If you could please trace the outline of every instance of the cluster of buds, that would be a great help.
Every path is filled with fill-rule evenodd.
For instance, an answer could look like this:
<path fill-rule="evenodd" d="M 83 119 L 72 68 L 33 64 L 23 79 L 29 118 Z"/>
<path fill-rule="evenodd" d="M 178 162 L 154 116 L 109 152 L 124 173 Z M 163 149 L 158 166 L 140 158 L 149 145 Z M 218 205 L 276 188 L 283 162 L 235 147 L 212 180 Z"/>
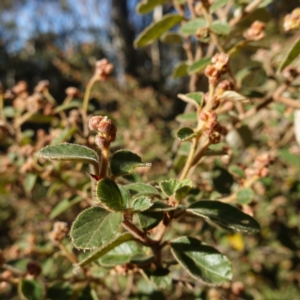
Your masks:
<path fill-rule="evenodd" d="M 244 36 L 246 40 L 251 41 L 258 41 L 264 38 L 265 36 L 265 32 L 264 30 L 266 25 L 265 24 L 265 23 L 258 21 L 254 21 L 256 22 L 253 22 L 250 28 L 243 33 L 243 37 Z"/>
<path fill-rule="evenodd" d="M 115 124 L 106 116 L 105 117 L 99 116 L 93 116 L 89 121 L 89 126 L 90 130 L 94 130 L 98 132 L 98 134 L 95 138 L 95 142 L 101 149 L 104 148 L 108 148 L 110 144 L 110 143 L 114 141 L 116 137 L 117 128 Z"/>
<path fill-rule="evenodd" d="M 67 223 L 63 222 L 55 222 L 53 228 L 53 230 L 49 233 L 49 237 L 51 241 L 55 242 L 59 242 L 66 236 L 68 232 L 68 228 Z"/>
<path fill-rule="evenodd" d="M 225 135 L 227 132 L 227 130 L 217 122 L 217 114 L 213 111 L 209 111 L 207 112 L 203 112 L 200 116 L 201 121 L 204 123 L 202 128 L 203 132 L 204 135 L 208 136 L 210 143 L 215 144 L 220 142 L 221 136 L 221 135 Z"/>
<path fill-rule="evenodd" d="M 50 86 L 50 82 L 47 80 L 42 80 L 41 82 L 40 80 L 34 90 L 37 93 L 42 93 L 47 90 L 48 90 L 49 86 Z"/>
<path fill-rule="evenodd" d="M 245 173 L 248 178 L 255 176 L 262 177 L 260 178 L 268 176 L 269 172 L 268 166 L 273 162 L 273 157 L 268 153 L 261 153 L 256 159 L 254 163 L 253 168 L 249 168 L 245 169 Z"/>
<path fill-rule="evenodd" d="M 297 8 L 293 10 L 292 13 L 285 16 L 283 24 L 283 27 L 285 31 L 290 31 L 295 30 L 300 28 L 300 8 Z"/>
<path fill-rule="evenodd" d="M 95 71 L 94 75 L 97 79 L 102 80 L 103 80 L 107 79 L 109 75 L 112 71 L 114 67 L 112 63 L 109 63 L 107 59 L 104 58 L 104 59 L 97 61 L 95 65 Z"/>
<path fill-rule="evenodd" d="M 224 53 L 216 53 L 212 58 L 212 64 L 208 65 L 205 70 L 205 74 L 209 79 L 210 83 L 215 84 L 216 84 L 220 77 L 228 71 L 229 55 Z"/>
<path fill-rule="evenodd" d="M 229 90 L 233 90 L 233 84 L 226 79 L 218 83 L 213 99 L 213 104 L 212 109 L 216 109 L 220 104 L 220 97 L 224 92 Z M 204 101 L 207 102 L 209 98 L 209 93 L 206 93 L 204 96 Z"/>

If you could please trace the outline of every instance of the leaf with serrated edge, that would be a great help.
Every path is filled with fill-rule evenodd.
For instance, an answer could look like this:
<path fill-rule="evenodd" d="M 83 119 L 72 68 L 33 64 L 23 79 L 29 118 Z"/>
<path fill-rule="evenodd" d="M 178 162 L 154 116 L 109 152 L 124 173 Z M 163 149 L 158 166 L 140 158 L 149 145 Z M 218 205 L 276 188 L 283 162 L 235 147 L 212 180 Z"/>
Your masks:
<path fill-rule="evenodd" d="M 101 246 L 112 238 L 116 233 L 122 221 L 122 214 L 118 212 L 110 212 L 100 207 L 92 207 L 84 211 L 79 214 L 73 224 L 70 232 L 70 236 L 73 244 L 75 248 L 82 249 L 93 249 Z"/>
<path fill-rule="evenodd" d="M 192 213 L 198 216 L 209 219 L 214 222 L 220 224 L 225 227 L 238 231 L 253 233 L 260 231 L 260 227 L 258 223 L 255 219 L 239 210 L 234 206 L 218 201 L 202 200 L 194 203 L 188 207 L 187 211 Z"/>
<path fill-rule="evenodd" d="M 197 132 L 193 132 L 195 131 L 191 128 L 189 127 L 182 127 L 176 132 L 176 136 L 181 142 L 187 141 L 193 138 L 197 135 Z"/>
<path fill-rule="evenodd" d="M 110 164 L 110 168 L 113 175 L 114 176 L 123 176 L 134 172 L 137 167 L 151 167 L 151 163 L 143 163 L 140 157 L 136 154 L 130 151 L 126 150 L 119 150 L 114 153 L 111 158 Z"/>
<path fill-rule="evenodd" d="M 78 263 L 75 267 L 83 267 L 97 260 L 104 255 L 116 247 L 123 243 L 134 239 L 133 235 L 129 233 L 124 233 L 115 238 L 102 245 L 100 249 L 95 250 L 95 252 L 90 255 L 82 261 Z"/>
<path fill-rule="evenodd" d="M 112 180 L 108 178 L 105 178 L 97 182 L 96 195 L 99 201 L 106 207 L 112 210 L 126 210 L 126 207 L 125 202 L 122 196 L 122 194 L 116 183 Z"/>
<path fill-rule="evenodd" d="M 152 206 L 152 204 L 149 198 L 142 196 L 133 200 L 132 204 L 133 212 L 140 212 L 144 211 L 148 209 Z"/>
<path fill-rule="evenodd" d="M 167 180 L 164 180 L 160 182 L 160 186 L 164 194 L 168 197 L 172 196 L 174 194 L 176 187 L 178 183 L 179 182 L 175 179 L 171 179 Z"/>
<path fill-rule="evenodd" d="M 61 160 L 81 162 L 90 163 L 94 165 L 98 166 L 99 162 L 98 163 L 99 159 L 98 156 L 95 151 L 87 147 L 80 145 L 74 144 L 64 143 L 59 145 L 49 146 L 41 149 L 38 153 L 38 155 L 44 158 L 55 160 Z"/>
<path fill-rule="evenodd" d="M 183 20 L 183 17 L 179 15 L 175 14 L 166 14 L 158 21 L 151 24 L 142 31 L 135 40 L 134 43 L 135 48 L 144 47 L 150 44 L 159 38 L 162 34 L 170 29 Z"/>
<path fill-rule="evenodd" d="M 225 255 L 222 254 L 212 247 L 209 246 L 194 238 L 190 237 L 180 237 L 171 241 L 171 250 L 175 258 L 179 263 L 191 276 L 208 284 L 215 285 L 220 285 L 231 280 L 232 278 L 232 267 L 230 262 Z"/>

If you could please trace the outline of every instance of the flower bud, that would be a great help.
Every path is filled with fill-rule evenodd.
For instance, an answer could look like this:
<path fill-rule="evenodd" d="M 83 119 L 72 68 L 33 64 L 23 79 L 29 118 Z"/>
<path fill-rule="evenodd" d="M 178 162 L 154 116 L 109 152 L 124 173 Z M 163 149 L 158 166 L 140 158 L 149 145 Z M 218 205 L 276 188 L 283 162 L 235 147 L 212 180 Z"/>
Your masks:
<path fill-rule="evenodd" d="M 244 36 L 246 40 L 251 41 L 257 41 L 262 39 L 265 37 L 265 33 L 264 31 L 265 27 L 265 23 L 258 21 L 254 21 L 256 22 L 253 22 L 250 28 L 244 32 L 243 36 Z"/>
<path fill-rule="evenodd" d="M 65 92 L 68 97 L 72 97 L 72 98 L 77 96 L 79 93 L 79 92 L 78 88 L 74 87 L 69 87 L 65 89 Z"/>
<path fill-rule="evenodd" d="M 26 268 L 28 275 L 31 275 L 32 277 L 36 277 L 41 274 L 42 270 L 42 269 L 39 263 L 35 261 L 31 261 L 27 264 Z"/>
<path fill-rule="evenodd" d="M 300 8 L 297 8 L 293 10 L 291 14 L 286 15 L 284 19 L 283 27 L 285 31 L 290 31 L 295 30 L 300 28 Z"/>
<path fill-rule="evenodd" d="M 49 238 L 54 242 L 60 241 L 67 235 L 68 229 L 67 223 L 63 222 L 55 222 L 53 228 L 53 229 L 49 234 Z"/>
<path fill-rule="evenodd" d="M 227 72 L 228 68 L 229 59 L 229 55 L 224 53 L 216 53 L 212 58 L 212 60 L 211 60 L 214 66 L 221 74 L 225 74 Z"/>
<path fill-rule="evenodd" d="M 107 59 L 105 57 L 104 59 L 97 61 L 95 65 L 95 76 L 96 76 L 100 79 L 104 80 L 107 79 L 107 78 L 112 71 L 114 67 L 113 64 L 109 63 Z"/>
<path fill-rule="evenodd" d="M 41 81 L 37 84 L 37 85 L 34 90 L 36 91 L 34 92 L 41 93 L 47 88 L 48 89 L 50 85 L 49 81 L 47 80 L 43 80 Z"/>
<path fill-rule="evenodd" d="M 205 68 L 204 75 L 208 77 L 210 82 L 214 84 L 216 84 L 219 79 L 221 75 L 220 71 L 216 69 L 217 68 L 213 65 L 209 65 Z"/>

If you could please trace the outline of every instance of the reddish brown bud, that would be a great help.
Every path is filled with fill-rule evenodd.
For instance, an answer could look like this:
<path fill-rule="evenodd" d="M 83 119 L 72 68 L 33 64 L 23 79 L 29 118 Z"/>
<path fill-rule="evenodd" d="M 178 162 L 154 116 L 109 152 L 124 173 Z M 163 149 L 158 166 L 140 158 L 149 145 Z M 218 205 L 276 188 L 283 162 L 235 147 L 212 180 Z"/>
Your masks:
<path fill-rule="evenodd" d="M 205 69 L 204 73 L 209 79 L 209 80 L 215 84 L 219 79 L 221 75 L 220 71 L 216 69 L 217 68 L 213 65 L 208 65 Z"/>
<path fill-rule="evenodd" d="M 92 117 L 89 121 L 89 126 L 90 130 L 97 130 L 100 123 L 103 119 L 103 117 L 101 116 L 96 116 Z"/>
<path fill-rule="evenodd" d="M 262 39 L 265 37 L 265 33 L 264 31 L 265 27 L 265 23 L 258 21 L 254 21 L 256 22 L 253 22 L 250 28 L 244 32 L 243 36 L 249 41 L 257 41 Z"/>
<path fill-rule="evenodd" d="M 42 269 L 39 263 L 35 261 L 32 261 L 28 263 L 26 267 L 27 273 L 33 277 L 37 277 L 42 271 Z"/>

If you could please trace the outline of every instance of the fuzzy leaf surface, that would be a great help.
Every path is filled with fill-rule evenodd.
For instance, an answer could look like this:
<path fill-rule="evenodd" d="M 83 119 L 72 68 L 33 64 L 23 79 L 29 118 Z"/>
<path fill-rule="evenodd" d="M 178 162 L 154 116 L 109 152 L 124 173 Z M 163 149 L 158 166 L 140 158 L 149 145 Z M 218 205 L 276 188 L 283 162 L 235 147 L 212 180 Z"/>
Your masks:
<path fill-rule="evenodd" d="M 113 238 L 117 231 L 122 221 L 122 214 L 118 212 L 110 212 L 100 207 L 92 207 L 87 209 L 78 215 L 72 226 L 70 233 L 71 238 L 74 246 L 79 249 L 93 249 L 101 246 Z"/>
<path fill-rule="evenodd" d="M 162 34 L 170 29 L 183 20 L 183 17 L 177 14 L 166 14 L 158 21 L 151 24 L 142 31 L 135 40 L 133 45 L 137 48 L 144 47 L 150 44 L 159 38 Z"/>
<path fill-rule="evenodd" d="M 64 143 L 59 145 L 49 146 L 41 149 L 38 153 L 39 156 L 49 159 L 56 160 L 61 160 L 72 161 L 95 164 L 97 165 L 99 160 L 98 156 L 95 151 L 87 147 L 80 145 L 74 144 Z"/>
<path fill-rule="evenodd" d="M 232 278 L 232 268 L 231 264 L 227 258 L 222 254 L 214 248 L 202 243 L 202 242 L 197 239 L 190 237 L 180 237 L 171 241 L 171 250 L 175 258 L 180 264 L 191 276 L 206 283 L 214 285 L 220 285 L 231 280 Z"/>
<path fill-rule="evenodd" d="M 214 222 L 221 225 L 223 227 L 229 228 L 238 231 L 253 233 L 260 231 L 260 227 L 258 223 L 255 219 L 248 215 L 244 213 L 235 207 L 231 205 L 219 201 L 201 200 L 203 201 L 198 201 L 189 206 L 187 210 L 188 211 L 198 216 L 209 219 Z"/>
<path fill-rule="evenodd" d="M 132 203 L 133 212 L 140 212 L 144 211 L 148 209 L 152 206 L 152 204 L 149 198 L 148 198 L 144 196 L 140 196 L 142 197 L 135 198 Z"/>
<path fill-rule="evenodd" d="M 179 140 L 183 142 L 186 141 L 190 140 L 198 133 L 195 133 L 193 129 L 189 127 L 184 127 L 180 128 L 176 133 L 176 136 Z"/>
<path fill-rule="evenodd" d="M 121 211 L 119 210 L 124 210 L 127 208 L 121 192 L 117 184 L 112 180 L 108 178 L 105 178 L 97 182 L 96 195 L 99 201 L 106 207 L 112 210 Z"/>
<path fill-rule="evenodd" d="M 112 156 L 110 163 L 110 168 L 113 175 L 114 176 L 122 176 L 135 172 L 135 168 L 140 167 L 150 167 L 152 163 L 143 163 L 140 157 L 136 154 L 130 151 L 126 150 L 122 150 L 115 152 Z"/>
<path fill-rule="evenodd" d="M 91 263 L 96 261 L 110 251 L 122 244 L 135 238 L 130 233 L 126 232 L 118 236 L 102 245 L 99 249 L 95 250 L 93 253 L 83 260 L 77 264 L 77 267 L 83 267 Z"/>
<path fill-rule="evenodd" d="M 131 184 L 125 185 L 124 188 L 131 191 L 136 192 L 136 193 L 134 196 L 134 198 L 141 196 L 152 196 L 159 195 L 159 192 L 152 186 L 148 184 L 140 183 L 133 183 Z"/>

